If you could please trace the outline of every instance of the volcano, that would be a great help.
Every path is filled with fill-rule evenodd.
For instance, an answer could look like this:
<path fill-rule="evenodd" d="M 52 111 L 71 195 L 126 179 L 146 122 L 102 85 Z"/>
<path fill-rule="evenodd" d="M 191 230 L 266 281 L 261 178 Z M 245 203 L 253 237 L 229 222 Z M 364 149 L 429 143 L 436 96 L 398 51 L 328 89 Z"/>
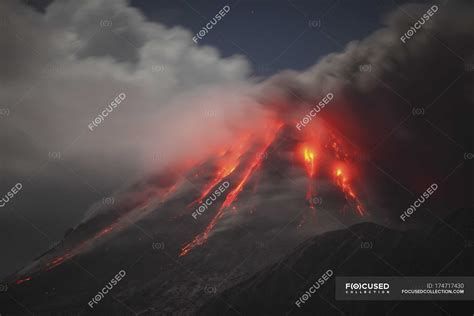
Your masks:
<path fill-rule="evenodd" d="M 115 294 L 94 309 L 108 311 L 147 309 L 193 311 L 202 304 L 202 296 L 215 294 L 277 259 L 300 242 L 318 232 L 369 219 L 371 214 L 364 202 L 364 185 L 359 181 L 361 160 L 360 153 L 328 126 L 321 123 L 300 131 L 289 124 L 273 119 L 268 121 L 262 134 L 243 133 L 235 142 L 213 153 L 205 161 L 185 160 L 136 183 L 113 197 L 113 203 L 94 209 L 81 224 L 67 232 L 62 240 L 47 252 L 7 279 L 12 294 L 23 299 L 22 304 L 38 311 L 81 311 L 88 307 L 87 302 L 108 277 L 123 269 L 131 281 L 114 289 Z M 156 297 L 164 299 L 158 304 Z M 242 255 L 249 259 L 242 262 Z M 222 183 L 229 183 L 224 189 Z M 68 284 L 64 284 L 67 274 Z"/>

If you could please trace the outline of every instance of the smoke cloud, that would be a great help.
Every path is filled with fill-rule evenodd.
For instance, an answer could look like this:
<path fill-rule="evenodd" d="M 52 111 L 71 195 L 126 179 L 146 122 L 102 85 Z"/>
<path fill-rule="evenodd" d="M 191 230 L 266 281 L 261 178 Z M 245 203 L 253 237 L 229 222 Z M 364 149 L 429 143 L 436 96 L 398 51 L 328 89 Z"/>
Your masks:
<path fill-rule="evenodd" d="M 48 152 L 60 152 L 63 158 L 83 169 L 94 170 L 95 177 L 114 177 L 129 170 L 149 171 L 159 169 L 185 155 L 194 157 L 218 144 L 228 140 L 234 129 L 253 126 L 259 115 L 255 102 L 248 97 L 250 64 L 239 55 L 223 59 L 213 47 L 199 47 L 193 43 L 191 32 L 180 27 L 168 28 L 157 23 L 148 22 L 139 11 L 128 6 L 126 1 L 99 0 L 92 3 L 80 3 L 76 1 L 57 1 L 48 6 L 44 15 L 15 1 L 8 1 L 2 4 L 2 12 L 8 12 L 2 32 L 1 72 L 2 82 L 1 95 L 2 105 L 11 112 L 3 127 L 19 132 L 1 139 L 8 172 L 28 177 L 38 169 L 38 161 L 48 157 Z M 92 131 L 87 127 L 122 92 L 127 98 Z"/>
<path fill-rule="evenodd" d="M 262 102 L 278 106 L 278 111 L 294 125 L 329 92 L 334 94 L 334 102 L 324 108 L 319 117 L 342 134 L 344 138 L 384 169 L 390 175 L 394 175 L 411 190 L 421 192 L 430 184 L 446 177 L 463 157 L 464 152 L 472 151 L 471 123 L 469 118 L 473 114 L 474 54 L 474 21 L 471 17 L 474 13 L 473 5 L 467 1 L 444 1 L 437 4 L 438 10 L 409 40 L 402 41 L 400 37 L 408 31 L 427 11 L 434 4 L 405 4 L 385 17 L 383 27 L 364 39 L 350 42 L 341 52 L 329 54 L 309 69 L 301 72 L 287 71 L 278 74 L 263 82 L 261 89 Z M 453 195 L 458 201 L 469 199 L 467 192 L 458 189 Z"/>

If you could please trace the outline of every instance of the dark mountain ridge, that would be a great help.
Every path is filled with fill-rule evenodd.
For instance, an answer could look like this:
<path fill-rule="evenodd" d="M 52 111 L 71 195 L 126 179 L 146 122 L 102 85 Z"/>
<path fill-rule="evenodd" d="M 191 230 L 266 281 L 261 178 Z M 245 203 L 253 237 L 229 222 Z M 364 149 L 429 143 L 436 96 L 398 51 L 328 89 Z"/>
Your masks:
<path fill-rule="evenodd" d="M 373 223 L 363 223 L 354 225 L 346 229 L 325 233 L 308 240 L 295 249 L 292 253 L 244 281 L 225 291 L 218 297 L 211 300 L 199 311 L 198 315 L 388 315 L 462 315 L 473 310 L 474 302 L 464 301 L 451 302 L 447 301 L 432 302 L 426 301 L 413 302 L 389 301 L 335 301 L 335 276 L 472 276 L 474 272 L 474 249 L 471 244 L 474 237 L 473 209 L 460 209 L 432 227 L 421 230 L 400 231 L 389 229 Z M 294 302 L 328 269 L 334 270 L 334 276 L 318 290 L 317 294 L 311 298 L 298 308 Z"/>

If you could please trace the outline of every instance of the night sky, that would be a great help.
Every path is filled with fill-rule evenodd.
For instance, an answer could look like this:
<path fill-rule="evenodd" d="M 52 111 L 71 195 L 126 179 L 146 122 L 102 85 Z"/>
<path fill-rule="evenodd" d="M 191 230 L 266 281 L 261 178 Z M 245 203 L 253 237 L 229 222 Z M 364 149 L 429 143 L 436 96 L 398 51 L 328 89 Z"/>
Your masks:
<path fill-rule="evenodd" d="M 312 65 L 321 57 L 333 52 L 341 51 L 348 42 L 363 38 L 381 26 L 383 16 L 396 6 L 395 1 L 386 0 L 342 1 L 326 1 L 244 0 L 231 2 L 221 1 L 157 1 L 135 0 L 130 3 L 139 8 L 149 18 L 169 26 L 182 26 L 196 33 L 225 5 L 229 5 L 231 9 L 227 16 L 208 34 L 200 41 L 198 45 L 213 45 L 225 56 L 243 54 L 253 63 L 255 76 L 263 76 L 273 74 L 284 69 L 302 70 Z M 317 21 L 317 27 L 311 27 L 312 21 Z"/>

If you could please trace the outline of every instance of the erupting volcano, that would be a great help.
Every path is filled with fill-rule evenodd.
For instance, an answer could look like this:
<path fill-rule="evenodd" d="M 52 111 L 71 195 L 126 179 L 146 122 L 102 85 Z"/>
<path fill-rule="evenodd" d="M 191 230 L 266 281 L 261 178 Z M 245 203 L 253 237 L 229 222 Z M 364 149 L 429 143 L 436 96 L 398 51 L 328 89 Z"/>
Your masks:
<path fill-rule="evenodd" d="M 205 229 L 184 246 L 181 250 L 180 256 L 186 255 L 194 248 L 206 242 L 214 228 L 222 217 L 225 211 L 231 207 L 252 176 L 259 168 L 262 163 L 262 158 L 268 154 L 268 149 L 279 139 L 286 135 L 277 135 L 283 131 L 289 131 L 292 127 L 282 128 L 284 123 L 272 123 L 266 130 L 266 135 L 252 135 L 253 143 L 246 142 L 240 143 L 238 150 L 230 151 L 229 157 L 224 157 L 223 161 L 232 161 L 231 167 L 223 167 L 226 163 L 218 163 L 216 175 L 210 183 L 206 185 L 201 195 L 193 204 L 200 202 L 206 197 L 208 193 L 242 164 L 241 174 L 236 186 L 230 191 Z M 356 157 L 350 157 L 349 152 L 333 132 L 327 130 L 326 126 L 320 125 L 316 138 L 312 129 L 302 137 L 306 138 L 295 147 L 294 153 L 302 163 L 308 178 L 308 187 L 305 196 L 314 215 L 315 207 L 314 199 L 315 195 L 314 181 L 316 176 L 318 166 L 324 167 L 325 174 L 331 174 L 332 165 L 343 164 L 349 170 L 348 163 Z M 353 188 L 351 180 L 346 173 L 342 171 L 341 167 L 337 167 L 336 176 L 332 178 L 333 182 L 345 196 L 348 206 L 354 208 L 358 215 L 363 216 L 367 214 L 360 199 Z M 251 159 L 244 157 L 252 152 L 256 155 Z M 319 147 L 325 148 L 324 154 L 319 154 Z M 321 139 L 325 139 L 325 144 L 321 145 Z"/>
<path fill-rule="evenodd" d="M 255 157 L 249 161 L 242 174 L 241 178 L 235 188 L 233 188 L 226 198 L 209 224 L 202 233 L 197 236 L 189 243 L 185 245 L 182 249 L 180 256 L 186 255 L 191 250 L 195 247 L 204 243 L 208 239 L 209 235 L 223 214 L 225 210 L 231 206 L 252 175 L 260 166 L 263 158 L 283 124 L 277 123 L 269 129 L 267 136 L 266 134 L 262 145 L 257 149 L 257 153 Z M 222 172 L 220 170 L 216 178 L 217 179 Z M 214 187 L 218 182 L 213 181 L 212 183 L 216 183 L 211 187 Z M 206 189 L 205 191 L 209 192 L 211 190 Z M 202 195 L 206 196 L 206 194 L 202 194 Z"/>
<path fill-rule="evenodd" d="M 257 184 L 256 175 L 264 164 L 271 164 L 273 155 L 284 156 L 280 147 L 282 141 L 290 139 L 290 157 L 284 160 L 288 167 L 301 173 L 307 183 L 306 192 L 301 192 L 301 198 L 307 200 L 308 214 L 304 214 L 298 227 L 302 226 L 309 215 L 315 220 L 318 208 L 316 201 L 321 198 L 321 191 L 317 184 L 321 181 L 327 181 L 344 196 L 346 201 L 343 209 L 352 209 L 359 217 L 367 214 L 356 188 L 356 151 L 339 138 L 331 128 L 323 124 L 307 127 L 305 131 L 296 131 L 294 127 L 279 120 L 274 119 L 269 121 L 261 133 L 245 132 L 232 143 L 211 153 L 209 157 L 200 163 L 186 161 L 174 169 L 184 175 L 193 174 L 192 182 L 200 183 L 193 188 L 199 189 L 197 196 L 182 210 L 174 211 L 186 211 L 181 216 L 190 213 L 200 204 L 206 202 L 209 221 L 202 230 L 189 240 L 184 242 L 178 255 L 180 257 L 188 255 L 193 249 L 206 243 L 216 228 L 227 213 L 232 214 L 240 212 L 235 203 L 251 182 L 255 192 Z M 32 274 L 53 269 L 134 223 L 155 211 L 164 203 L 180 192 L 187 181 L 180 181 L 178 176 L 171 181 L 166 181 L 158 189 L 147 182 L 135 186 L 134 196 L 141 196 L 132 205 L 125 203 L 116 207 L 121 210 L 105 226 L 99 227 L 85 237 L 81 236 L 64 246 L 60 255 L 46 255 L 35 263 L 35 265 L 15 280 L 16 285 L 32 280 Z M 223 192 L 220 199 L 208 197 L 225 181 L 231 183 L 229 190 Z M 137 194 L 137 190 L 146 191 Z M 175 215 L 171 221 L 177 220 Z M 154 179 L 161 177 L 154 175 Z"/>

